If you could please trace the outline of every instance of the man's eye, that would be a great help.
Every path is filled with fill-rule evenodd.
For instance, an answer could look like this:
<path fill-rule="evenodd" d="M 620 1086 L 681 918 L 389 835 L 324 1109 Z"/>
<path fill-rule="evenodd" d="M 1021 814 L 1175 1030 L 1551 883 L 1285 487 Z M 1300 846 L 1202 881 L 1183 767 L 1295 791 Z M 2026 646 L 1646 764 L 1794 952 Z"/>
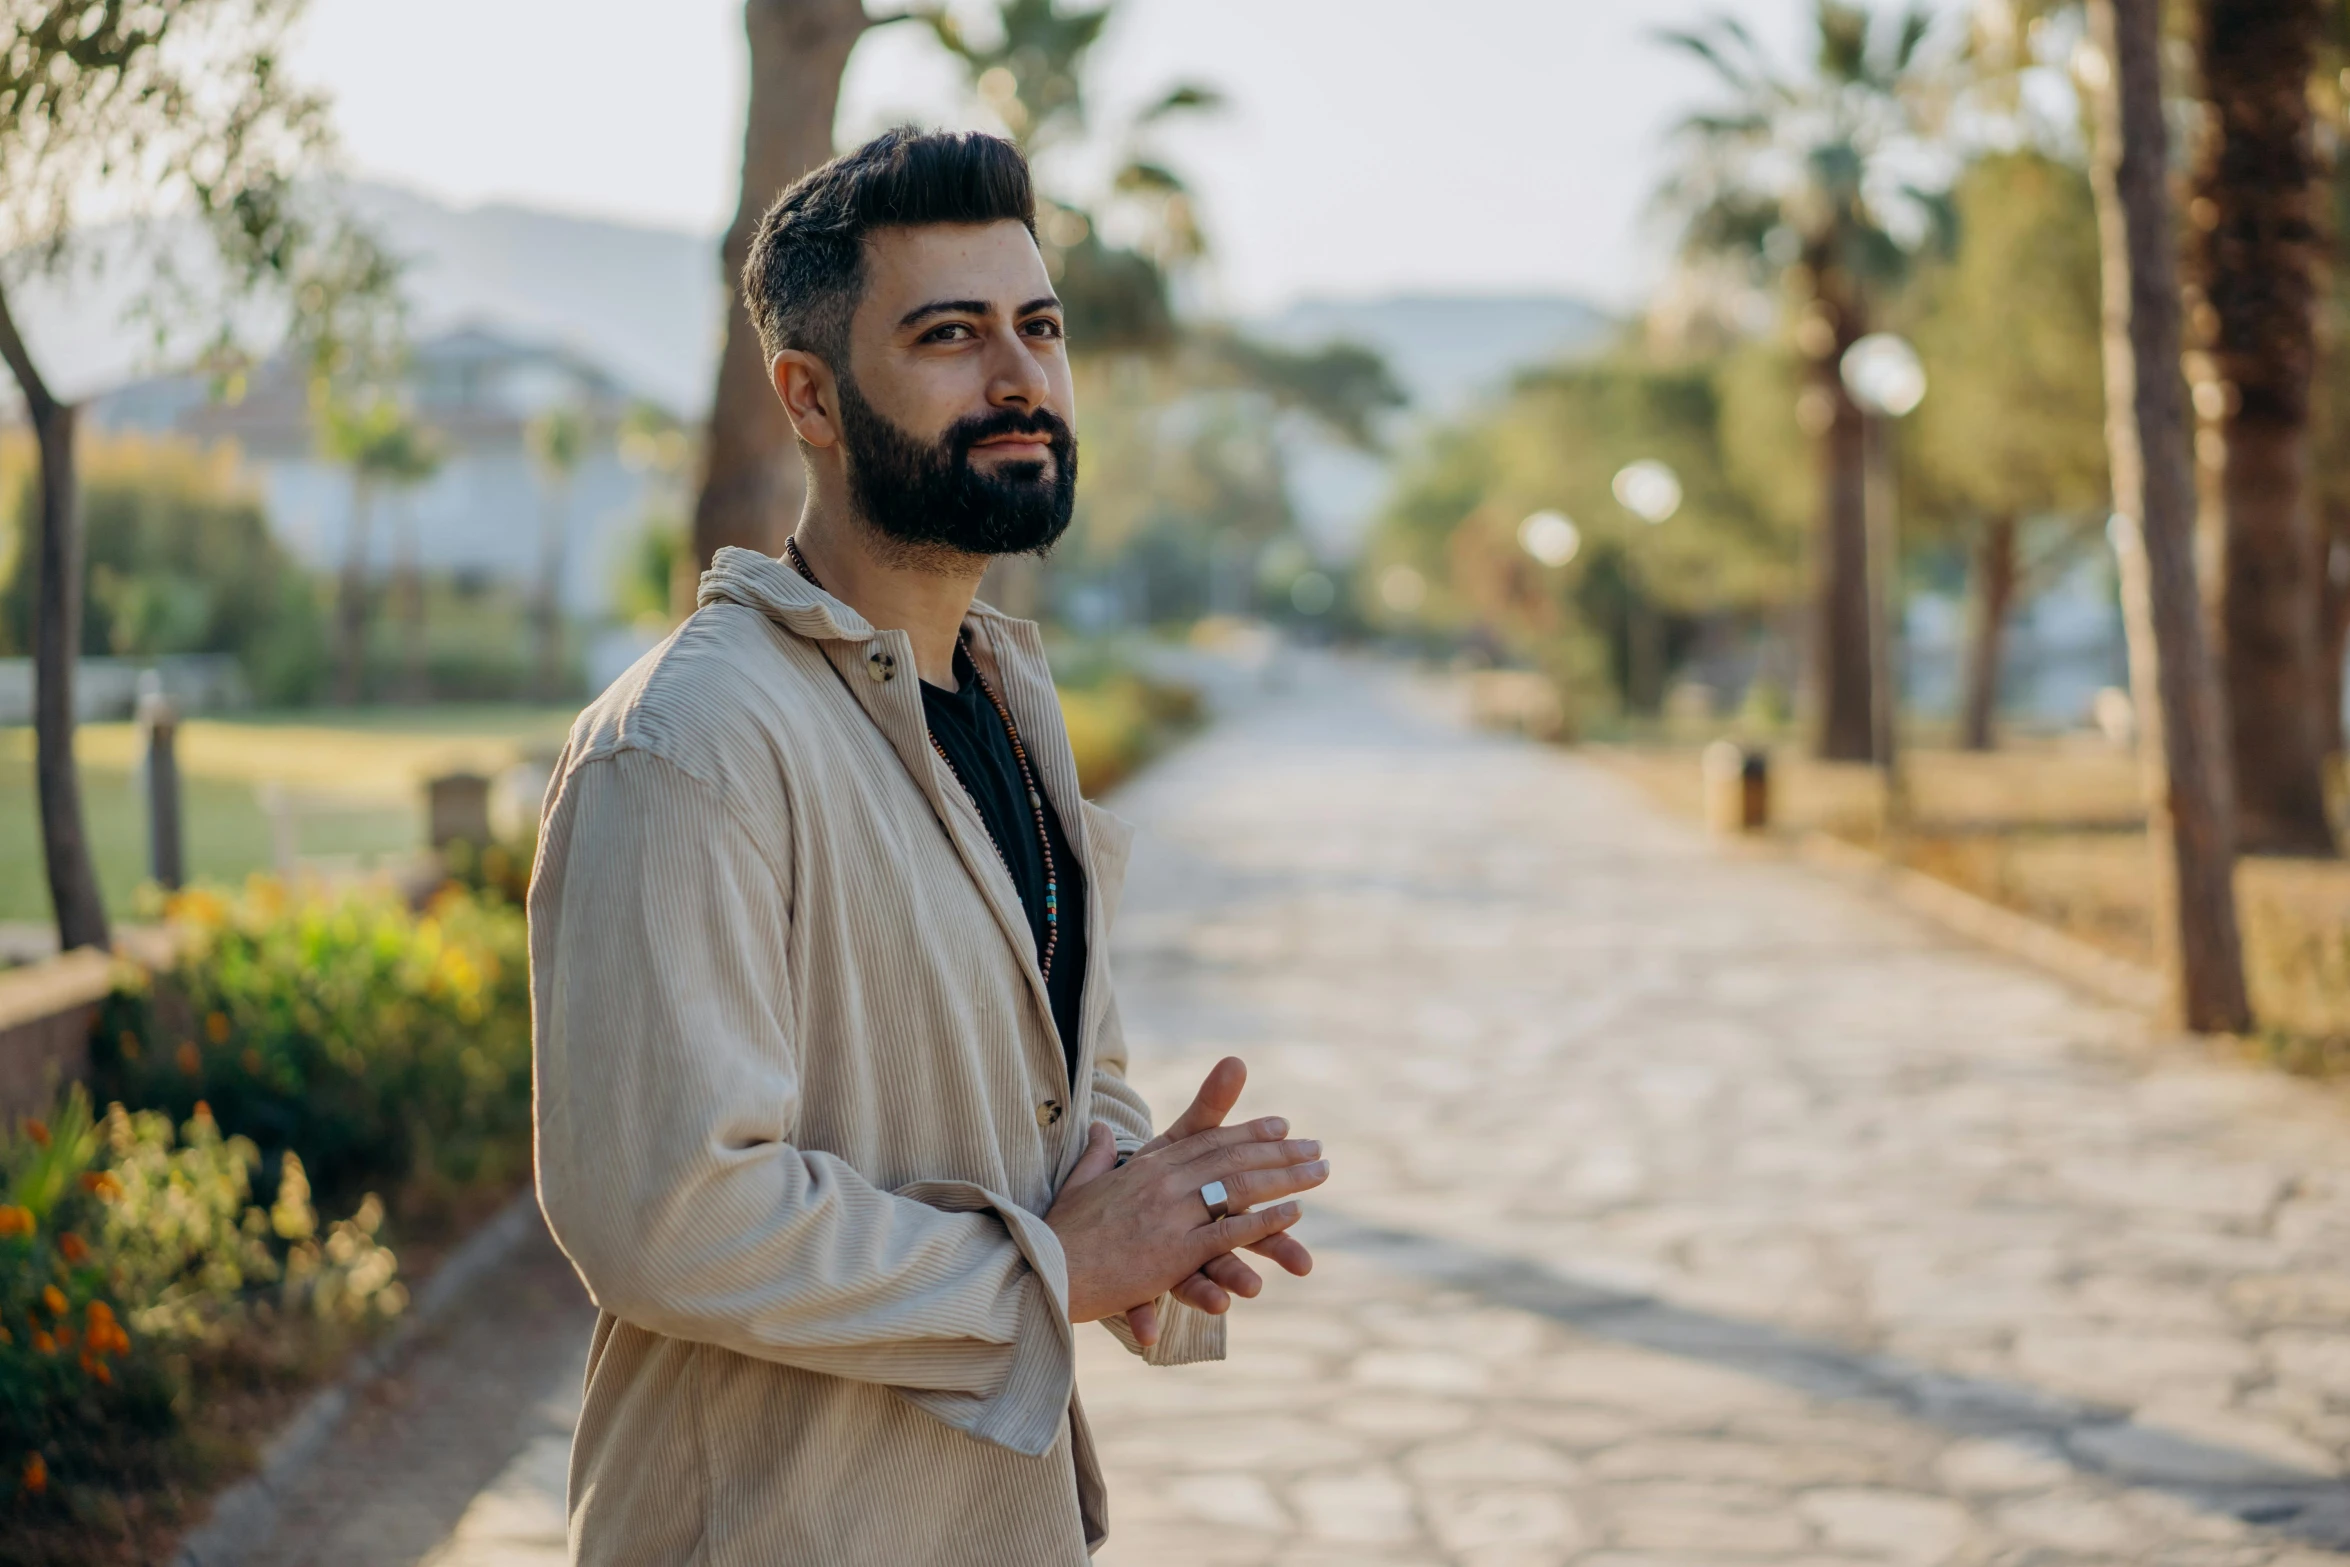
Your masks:
<path fill-rule="evenodd" d="M 971 336 L 971 330 L 966 323 L 947 323 L 936 328 L 926 334 L 923 340 L 936 342 L 957 341 Z"/>
<path fill-rule="evenodd" d="M 1049 318 L 1038 318 L 1026 324 L 1025 330 L 1034 335 L 1057 339 L 1064 336 L 1064 327 L 1059 321 Z"/>

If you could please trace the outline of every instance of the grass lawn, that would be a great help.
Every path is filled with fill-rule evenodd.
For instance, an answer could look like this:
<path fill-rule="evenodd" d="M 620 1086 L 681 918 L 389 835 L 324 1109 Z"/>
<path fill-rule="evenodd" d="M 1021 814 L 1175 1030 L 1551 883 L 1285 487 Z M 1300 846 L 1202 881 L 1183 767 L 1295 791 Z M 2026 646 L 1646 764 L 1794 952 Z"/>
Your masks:
<path fill-rule="evenodd" d="M 1914 828 L 1897 842 L 1883 838 L 1877 777 L 1868 767 L 1817 763 L 1790 745 L 1772 751 L 1773 819 L 1777 831 L 1827 831 L 2141 964 L 2154 963 L 2153 874 L 2134 757 L 2090 737 L 2025 738 L 1989 755 L 1918 747 L 1907 753 Z M 2264 1026 L 2331 1054 L 2350 1054 L 2350 862 L 2260 858 L 2239 863 L 2237 887 L 2254 1008 Z M 1610 745 L 1589 753 L 1691 817 L 1702 810 L 1698 752 L 1692 747 Z"/>
<path fill-rule="evenodd" d="M 191 879 L 235 881 L 275 864 L 274 834 L 263 792 L 282 792 L 295 820 L 295 850 L 305 864 L 362 869 L 419 848 L 423 841 L 422 779 L 457 769 L 493 773 L 527 754 L 559 745 L 573 709 L 485 705 L 309 711 L 190 722 L 180 731 L 179 756 L 185 787 L 187 869 Z M 137 731 L 129 723 L 86 725 L 77 736 L 85 809 L 107 904 L 119 914 L 131 910 L 147 869 L 147 834 Z M 0 921 L 45 922 L 52 918 L 41 856 L 30 730 L 0 728 Z"/>

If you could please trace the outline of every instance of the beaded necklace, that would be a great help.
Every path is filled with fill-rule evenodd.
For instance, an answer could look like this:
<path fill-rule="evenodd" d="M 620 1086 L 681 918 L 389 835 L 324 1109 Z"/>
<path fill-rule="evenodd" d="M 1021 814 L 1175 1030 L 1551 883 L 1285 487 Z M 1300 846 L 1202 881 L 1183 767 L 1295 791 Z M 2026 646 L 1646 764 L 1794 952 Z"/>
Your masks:
<path fill-rule="evenodd" d="M 1011 745 L 1032 811 L 1046 879 L 1045 909 L 1046 937 L 1039 964 L 1041 977 L 1049 983 L 1059 936 L 1059 914 L 1057 894 L 1057 867 L 1045 818 L 1043 796 L 1015 722 L 1007 706 L 972 659 L 967 632 L 958 630 L 957 648 L 971 667 L 974 679 L 996 712 Z M 826 591 L 793 537 L 787 537 L 784 548 L 794 569 L 820 591 Z M 966 794 L 977 804 L 977 794 L 934 733 L 929 735 L 934 750 Z M 1005 850 L 989 832 L 990 842 L 1009 875 L 1018 884 Z M 983 828 L 987 821 L 981 812 Z"/>

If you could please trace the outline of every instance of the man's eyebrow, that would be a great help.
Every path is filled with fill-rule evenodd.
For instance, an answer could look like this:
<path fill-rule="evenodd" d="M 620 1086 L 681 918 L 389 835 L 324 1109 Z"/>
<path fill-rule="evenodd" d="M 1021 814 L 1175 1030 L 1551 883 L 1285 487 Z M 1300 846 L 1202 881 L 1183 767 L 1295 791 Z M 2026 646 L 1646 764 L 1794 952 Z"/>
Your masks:
<path fill-rule="evenodd" d="M 1014 312 L 1015 318 L 1024 317 L 1046 310 L 1057 310 L 1062 308 L 1062 303 L 1056 296 L 1048 295 L 1027 301 Z"/>
<path fill-rule="evenodd" d="M 992 314 L 992 307 L 987 301 L 974 299 L 937 300 L 919 306 L 902 316 L 899 323 L 900 328 L 913 326 L 928 318 L 939 315 L 958 314 L 985 316 Z"/>

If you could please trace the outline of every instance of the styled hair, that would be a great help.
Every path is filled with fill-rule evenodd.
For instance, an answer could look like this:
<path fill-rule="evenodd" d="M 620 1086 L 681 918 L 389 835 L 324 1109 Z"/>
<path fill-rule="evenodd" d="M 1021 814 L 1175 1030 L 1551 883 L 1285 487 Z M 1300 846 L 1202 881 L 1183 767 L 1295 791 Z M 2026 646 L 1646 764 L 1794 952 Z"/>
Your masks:
<path fill-rule="evenodd" d="M 1008 140 L 979 133 L 926 133 L 907 125 L 895 128 L 809 172 L 783 192 L 763 216 L 753 237 L 742 279 L 744 301 L 770 363 L 784 348 L 811 352 L 845 375 L 849 324 L 865 287 L 865 241 L 883 228 L 1018 221 L 1035 234 L 1035 198 L 1025 156 Z"/>

